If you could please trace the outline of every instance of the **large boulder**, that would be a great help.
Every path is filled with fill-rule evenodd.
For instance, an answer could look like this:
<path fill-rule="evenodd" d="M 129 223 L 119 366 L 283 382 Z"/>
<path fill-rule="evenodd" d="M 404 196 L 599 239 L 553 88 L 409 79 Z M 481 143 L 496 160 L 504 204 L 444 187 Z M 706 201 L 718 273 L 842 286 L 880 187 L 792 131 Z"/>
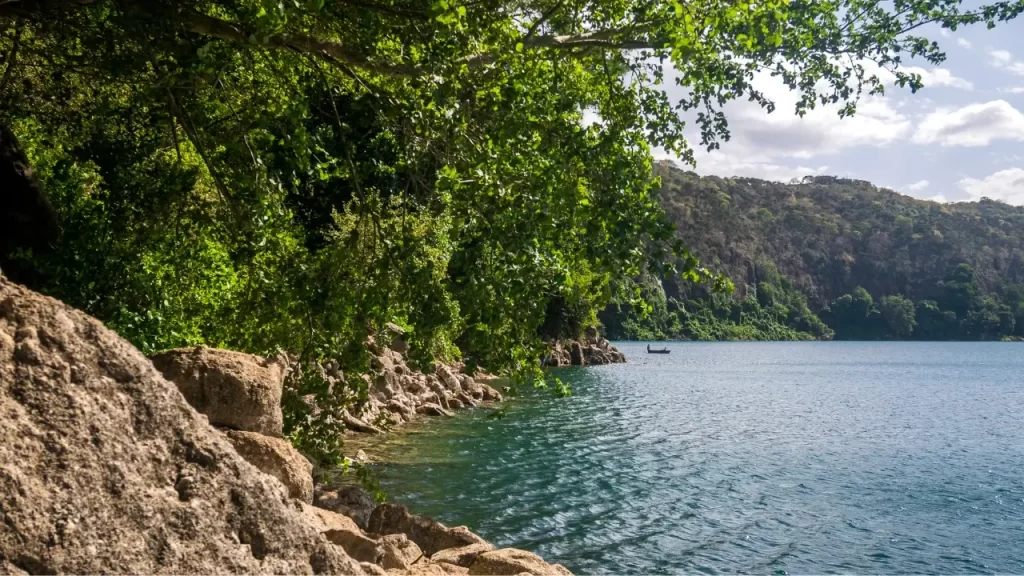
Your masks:
<path fill-rule="evenodd" d="M 586 361 L 582 346 L 578 341 L 573 341 L 569 353 L 571 365 L 576 366 L 586 366 Z"/>
<path fill-rule="evenodd" d="M 558 564 L 551 565 L 535 554 L 519 549 L 506 548 L 483 553 L 477 556 L 469 568 L 468 575 L 508 575 L 529 574 L 537 576 L 572 576 L 571 572 L 563 566 Z"/>
<path fill-rule="evenodd" d="M 414 563 L 422 558 L 423 554 L 420 548 L 404 534 L 393 534 L 379 537 L 378 546 L 381 553 L 380 565 L 387 570 L 398 569 L 407 569 Z"/>
<path fill-rule="evenodd" d="M 61 303 L 0 279 L 0 567 L 32 573 L 269 573 L 361 573 L 360 565 L 327 541 L 305 519 L 279 483 L 241 458 L 225 437 L 207 423 L 141 353 L 97 321 Z"/>
<path fill-rule="evenodd" d="M 165 378 L 175 383 L 188 402 L 197 410 L 207 416 L 212 424 L 240 430 L 245 430 L 278 437 L 282 435 L 283 419 L 281 407 L 281 399 L 285 369 L 282 362 L 239 352 L 201 347 L 193 347 L 170 350 L 153 355 L 152 362 Z"/>
<path fill-rule="evenodd" d="M 371 563 L 378 562 L 381 557 L 378 542 L 364 533 L 351 518 L 331 511 L 308 505 L 302 504 L 302 511 L 308 522 L 331 542 L 343 548 L 349 556 L 363 563 L 367 562 Z"/>
<path fill-rule="evenodd" d="M 480 554 L 494 550 L 494 547 L 488 543 L 479 543 L 457 548 L 452 548 L 441 550 L 430 557 L 432 562 L 443 562 L 465 567 L 469 568 Z"/>
<path fill-rule="evenodd" d="M 352 484 L 342 484 L 338 485 L 317 485 L 315 491 L 315 506 L 325 509 L 350 517 L 361 528 L 366 529 L 371 514 L 377 505 L 373 495 L 360 486 Z"/>
<path fill-rule="evenodd" d="M 404 506 L 390 504 L 381 504 L 372 512 L 367 529 L 368 532 L 382 535 L 404 533 L 407 537 L 418 545 L 425 555 L 430 556 L 443 549 L 461 547 L 473 544 L 487 544 L 482 538 L 471 532 L 464 526 L 450 527 L 430 519 L 410 514 Z"/>
<path fill-rule="evenodd" d="M 448 389 L 452 394 L 462 391 L 461 380 L 455 371 L 444 365 L 438 364 L 436 367 L 435 374 L 447 390 Z"/>
<path fill-rule="evenodd" d="M 290 497 L 298 499 L 308 504 L 313 502 L 313 491 L 312 464 L 287 441 L 279 438 L 274 438 L 253 432 L 226 430 L 224 432 L 238 453 L 249 462 L 264 472 L 278 479 L 286 488 Z"/>

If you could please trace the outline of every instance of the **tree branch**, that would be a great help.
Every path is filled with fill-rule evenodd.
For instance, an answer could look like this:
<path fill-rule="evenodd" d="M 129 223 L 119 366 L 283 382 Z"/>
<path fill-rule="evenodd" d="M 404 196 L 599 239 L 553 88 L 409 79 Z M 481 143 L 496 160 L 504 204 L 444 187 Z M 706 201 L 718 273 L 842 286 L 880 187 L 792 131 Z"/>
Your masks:
<path fill-rule="evenodd" d="M 629 38 L 621 39 L 623 35 L 646 32 L 656 24 L 650 23 L 648 24 L 624 28 L 603 30 L 574 35 L 545 35 L 529 37 L 524 37 L 521 41 L 524 49 L 531 48 L 548 48 L 561 49 L 594 48 L 618 50 L 663 49 L 664 45 L 652 39 Z M 469 65 L 482 65 L 492 62 L 497 59 L 498 55 L 492 52 L 486 52 L 469 56 L 462 59 L 462 63 Z"/>
<path fill-rule="evenodd" d="M 22 30 L 21 22 L 19 21 L 16 26 L 15 33 L 12 46 L 7 55 L 6 59 L 6 65 L 3 76 L 0 79 L 0 95 L 4 94 L 12 72 L 16 62 L 20 45 Z"/>
<path fill-rule="evenodd" d="M 254 42 L 276 48 L 293 50 L 302 53 L 320 57 L 388 76 L 414 76 L 418 73 L 415 68 L 407 65 L 376 62 L 372 61 L 367 57 L 337 42 L 322 39 L 299 33 L 282 33 L 259 38 L 250 34 L 240 25 L 190 10 L 181 10 L 174 15 L 175 21 L 190 31 L 202 35 L 223 39 L 242 44 Z"/>
<path fill-rule="evenodd" d="M 543 13 L 540 18 L 533 23 L 524 37 L 524 42 L 532 38 L 539 28 L 553 16 L 564 4 L 565 0 L 558 0 L 550 9 Z"/>
<path fill-rule="evenodd" d="M 0 0 L 0 19 L 18 17 L 30 17 L 36 15 L 42 12 L 50 12 L 69 9 L 93 4 L 96 0 Z"/>

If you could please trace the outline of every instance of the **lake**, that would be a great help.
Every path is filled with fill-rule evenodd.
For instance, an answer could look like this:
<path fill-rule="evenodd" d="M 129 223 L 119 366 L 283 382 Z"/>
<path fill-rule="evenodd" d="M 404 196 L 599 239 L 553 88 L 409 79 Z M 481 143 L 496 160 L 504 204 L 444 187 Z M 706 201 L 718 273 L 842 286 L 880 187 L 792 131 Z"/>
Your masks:
<path fill-rule="evenodd" d="M 617 343 L 630 360 L 626 365 L 563 369 L 557 373 L 573 386 L 574 396 L 560 400 L 547 393 L 528 393 L 512 402 L 504 419 L 488 418 L 486 410 L 466 411 L 452 419 L 435 419 L 395 436 L 381 449 L 392 463 L 379 467 L 383 487 L 394 500 L 451 525 L 466 525 L 497 545 L 528 549 L 577 573 L 1024 573 L 1024 345 L 1009 343 L 820 343 L 670 343 L 670 356 L 646 355 L 643 343 Z"/>

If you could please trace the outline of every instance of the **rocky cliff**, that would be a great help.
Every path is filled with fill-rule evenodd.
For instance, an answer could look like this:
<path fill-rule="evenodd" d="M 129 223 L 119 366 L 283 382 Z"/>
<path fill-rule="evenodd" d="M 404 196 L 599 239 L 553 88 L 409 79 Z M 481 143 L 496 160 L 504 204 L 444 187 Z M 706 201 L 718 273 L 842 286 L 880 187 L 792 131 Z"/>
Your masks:
<path fill-rule="evenodd" d="M 148 360 L 122 339 L 85 314 L 0 278 L 0 573 L 306 573 L 424 575 L 433 574 L 570 574 L 564 567 L 549 564 L 527 551 L 495 548 L 464 527 L 452 527 L 410 514 L 401 506 L 374 503 L 368 495 L 353 486 L 313 486 L 311 464 L 281 437 L 279 402 L 284 371 L 274 361 L 239 353 L 198 348 L 169 351 Z M 463 394 L 484 399 L 497 393 L 448 371 L 434 377 L 445 391 L 433 390 L 431 377 L 406 375 L 391 355 L 391 367 L 381 360 L 375 390 L 378 403 L 391 402 L 439 407 Z"/>

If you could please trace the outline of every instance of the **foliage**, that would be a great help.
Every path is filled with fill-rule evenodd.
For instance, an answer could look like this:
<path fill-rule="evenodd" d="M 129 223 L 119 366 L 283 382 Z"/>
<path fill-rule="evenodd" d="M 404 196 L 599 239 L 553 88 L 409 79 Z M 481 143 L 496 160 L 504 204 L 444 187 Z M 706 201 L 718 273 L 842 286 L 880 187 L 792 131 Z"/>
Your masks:
<path fill-rule="evenodd" d="M 668 331 L 657 313 L 645 320 L 642 310 L 616 304 L 600 317 L 615 336 L 627 338 L 751 339 L 752 331 L 731 332 L 718 327 L 725 318 L 742 318 L 730 310 L 754 298 L 762 310 L 778 310 L 770 316 L 796 331 L 792 334 L 768 328 L 752 332 L 759 338 L 791 339 L 805 337 L 851 339 L 1008 339 L 1023 334 L 1024 307 L 1024 209 L 990 201 L 943 205 L 914 199 L 858 181 L 818 176 L 787 184 L 744 178 L 699 177 L 662 162 L 655 167 L 662 180 L 659 200 L 677 227 L 678 236 L 705 265 L 728 276 L 737 288 L 732 298 L 713 297 L 688 282 L 669 277 L 662 279 L 668 298 L 687 302 L 687 311 L 710 309 Z M 758 317 L 743 314 L 742 319 L 749 323 Z M 643 298 L 653 301 L 645 288 Z"/>
<path fill-rule="evenodd" d="M 998 293 L 1005 287 L 1024 282 L 1024 208 L 984 199 L 979 202 L 943 204 L 911 198 L 862 181 L 819 176 L 788 184 L 745 178 L 700 177 L 662 163 L 656 168 L 662 179 L 661 201 L 671 220 L 677 224 L 680 237 L 704 265 L 733 278 L 741 295 L 748 280 L 753 278 L 752 263 L 769 259 L 798 290 L 807 295 L 813 309 L 819 310 L 860 285 L 877 297 L 897 293 L 915 300 L 933 300 L 960 313 L 979 295 Z M 975 295 L 959 291 L 958 282 L 970 281 L 950 272 L 962 263 L 971 269 L 978 286 Z"/>
<path fill-rule="evenodd" d="M 888 334 L 898 339 L 908 338 L 912 333 L 917 324 L 915 304 L 908 298 L 898 295 L 889 295 L 881 299 L 880 310 L 882 318 L 885 322 Z"/>
<path fill-rule="evenodd" d="M 926 22 L 950 29 L 977 22 L 992 25 L 1018 16 L 1024 3 L 1003 1 L 966 10 L 955 2 L 894 4 L 870 0 L 733 2 L 641 0 L 414 1 L 404 0 L 273 2 L 262 0 L 12 0 L 0 3 L 0 123 L 14 127 L 59 213 L 63 232 L 51 254 L 23 254 L 41 273 L 42 289 L 102 319 L 145 351 L 199 343 L 263 353 L 284 349 L 310 365 L 336 364 L 352 374 L 365 369 L 365 339 L 389 321 L 409 328 L 414 361 L 423 367 L 456 357 L 543 384 L 537 361 L 545 331 L 575 331 L 624 288 L 611 280 L 649 275 L 695 282 L 706 277 L 663 215 L 652 175 L 651 145 L 688 157 L 679 108 L 695 112 L 703 146 L 715 147 L 729 132 L 720 107 L 731 99 L 752 98 L 771 112 L 775 105 L 750 85 L 756 71 L 780 75 L 801 97 L 796 113 L 830 102 L 848 116 L 862 93 L 882 91 L 881 80 L 866 73 L 867 60 L 896 72 L 898 83 L 917 90 L 921 79 L 899 69 L 905 55 L 937 63 L 945 57 L 937 45 L 914 33 Z M 326 457 L 335 457 L 333 413 L 366 395 L 357 377 L 335 387 L 311 377 L 295 382 L 295 398 L 315 397 L 315 410 L 288 402 L 290 437 Z M 785 319 L 795 330 L 815 322 L 800 305 L 759 303 L 743 317 Z M 683 100 L 672 103 L 661 86 L 670 77 L 685 88 Z M 686 303 L 673 312 L 682 327 L 684 316 L 701 310 Z M 979 315 L 976 329 L 988 330 L 990 317 Z M 562 318 L 545 327 L 547 312 Z"/>
<path fill-rule="evenodd" d="M 809 309 L 806 298 L 799 292 L 767 262 L 761 262 L 756 284 L 747 287 L 746 296 L 740 299 L 734 298 L 731 284 L 726 290 L 707 287 L 706 283 L 674 282 L 672 278 L 662 281 L 647 274 L 638 281 L 640 305 L 625 303 L 612 304 L 599 315 L 608 337 L 614 339 L 637 340 L 795 340 L 830 339 L 833 332 Z M 663 282 L 672 295 L 667 297 Z"/>
<path fill-rule="evenodd" d="M 824 315 L 836 329 L 836 337 L 840 339 L 899 339 L 944 340 L 999 340 L 1024 335 L 1016 321 L 1019 308 L 1016 299 L 1007 304 L 995 296 L 980 297 L 978 285 L 972 267 L 959 263 L 938 285 L 948 297 L 942 303 L 926 300 L 915 303 L 908 298 L 900 295 L 885 296 L 876 307 L 865 289 L 858 287 L 853 294 L 847 294 L 835 300 Z M 1018 284 L 1005 290 L 1012 300 L 1022 289 Z M 1016 312 L 1010 305 L 1017 304 Z"/>

